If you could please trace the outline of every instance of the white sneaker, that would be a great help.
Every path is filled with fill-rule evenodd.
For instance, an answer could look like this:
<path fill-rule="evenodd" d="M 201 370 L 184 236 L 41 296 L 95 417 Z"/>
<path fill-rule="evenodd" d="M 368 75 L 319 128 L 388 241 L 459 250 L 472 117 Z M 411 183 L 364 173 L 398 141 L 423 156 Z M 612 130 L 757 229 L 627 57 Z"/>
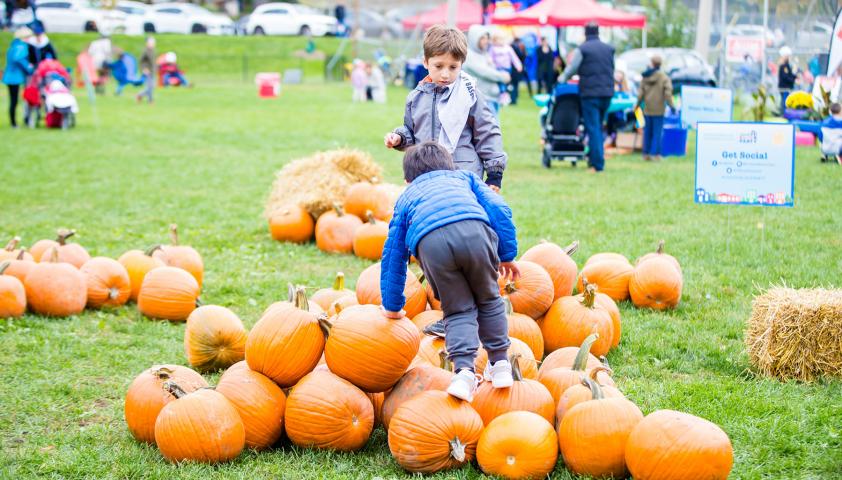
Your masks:
<path fill-rule="evenodd" d="M 455 397 L 469 402 L 473 400 L 473 395 L 477 387 L 478 383 L 477 375 L 469 369 L 461 369 L 459 372 L 453 375 L 451 382 L 447 390 L 447 393 Z"/>
<path fill-rule="evenodd" d="M 508 388 L 513 385 L 512 366 L 508 360 L 501 360 L 487 367 L 484 372 L 484 379 L 487 381 L 491 381 L 494 388 Z"/>

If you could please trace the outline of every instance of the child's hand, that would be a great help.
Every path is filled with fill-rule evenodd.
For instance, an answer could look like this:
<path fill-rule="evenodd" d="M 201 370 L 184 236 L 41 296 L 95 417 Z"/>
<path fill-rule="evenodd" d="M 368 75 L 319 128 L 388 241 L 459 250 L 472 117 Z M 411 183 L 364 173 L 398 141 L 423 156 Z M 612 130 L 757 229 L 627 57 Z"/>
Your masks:
<path fill-rule="evenodd" d="M 499 187 L 495 185 L 488 185 L 490 189 L 494 192 L 499 194 L 500 192 L 500 187 Z"/>
<path fill-rule="evenodd" d="M 499 273 L 505 278 L 510 278 L 513 282 L 519 279 L 521 275 L 519 270 L 515 262 L 501 262 L 498 268 Z"/>
<path fill-rule="evenodd" d="M 400 319 L 405 317 L 405 313 L 404 309 L 399 312 L 394 312 L 386 310 L 381 304 L 381 311 L 386 318 L 393 319 Z"/>
<path fill-rule="evenodd" d="M 398 146 L 401 144 L 402 138 L 398 133 L 390 132 L 385 135 L 384 139 L 384 143 L 387 148 L 393 148 Z"/>

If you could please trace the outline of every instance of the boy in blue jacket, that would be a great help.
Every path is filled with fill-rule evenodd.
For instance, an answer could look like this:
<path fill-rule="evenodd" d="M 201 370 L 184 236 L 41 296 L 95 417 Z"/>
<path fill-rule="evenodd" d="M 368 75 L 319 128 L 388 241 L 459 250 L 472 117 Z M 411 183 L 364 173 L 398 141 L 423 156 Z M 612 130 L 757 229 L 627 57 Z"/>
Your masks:
<path fill-rule="evenodd" d="M 405 298 L 403 293 L 410 254 L 415 255 L 436 297 L 440 299 L 444 315 L 446 350 L 456 372 L 447 393 L 470 402 L 477 385 L 474 362 L 481 341 L 489 356 L 489 366 L 485 370 L 485 377 L 496 388 L 510 387 L 513 383 L 511 366 L 506 359 L 509 344 L 507 319 L 497 280 L 499 273 L 516 279 L 520 274 L 513 261 L 517 253 L 516 231 L 511 216 L 511 211 L 504 201 L 474 173 L 455 169 L 451 154 L 437 142 L 425 142 L 407 151 L 403 163 L 405 180 L 410 184 L 397 201 L 383 254 L 381 274 L 381 290 L 384 313 L 388 318 L 402 318 Z"/>

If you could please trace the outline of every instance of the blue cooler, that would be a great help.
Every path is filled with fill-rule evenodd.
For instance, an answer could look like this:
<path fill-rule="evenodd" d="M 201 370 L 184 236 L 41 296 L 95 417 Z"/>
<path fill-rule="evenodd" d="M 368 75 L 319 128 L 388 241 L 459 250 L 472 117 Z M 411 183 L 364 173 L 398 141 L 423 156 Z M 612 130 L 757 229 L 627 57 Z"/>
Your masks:
<path fill-rule="evenodd" d="M 676 114 L 666 115 L 664 119 L 664 125 L 662 139 L 662 156 L 685 156 L 688 131 L 681 126 L 680 116 Z"/>

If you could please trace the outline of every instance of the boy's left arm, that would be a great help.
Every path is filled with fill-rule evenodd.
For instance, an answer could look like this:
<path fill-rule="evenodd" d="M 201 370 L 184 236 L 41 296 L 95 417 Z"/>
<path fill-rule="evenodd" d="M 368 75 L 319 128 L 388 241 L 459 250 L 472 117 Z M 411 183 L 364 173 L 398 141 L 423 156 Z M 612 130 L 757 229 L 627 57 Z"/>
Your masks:
<path fill-rule="evenodd" d="M 492 191 L 487 185 L 483 184 L 477 176 L 471 174 L 472 184 L 472 190 L 481 206 L 483 207 L 489 217 L 491 225 L 498 237 L 498 255 L 501 262 L 510 262 L 514 260 L 517 255 L 518 246 L 516 236 L 516 228 L 513 222 L 511 209 L 505 202 L 502 196 Z"/>
<path fill-rule="evenodd" d="M 507 156 L 503 149 L 502 136 L 498 121 L 481 92 L 477 92 L 477 100 L 470 115 L 473 120 L 473 145 L 486 173 L 486 183 L 499 189 L 502 184 L 503 175 L 507 162 Z"/>
<path fill-rule="evenodd" d="M 401 312 L 406 300 L 404 294 L 404 288 L 406 279 L 407 265 L 409 258 L 408 249 L 406 245 L 406 228 L 402 213 L 396 207 L 395 214 L 390 223 L 389 230 L 382 257 L 380 283 L 382 302 L 384 309 L 389 312 Z"/>

